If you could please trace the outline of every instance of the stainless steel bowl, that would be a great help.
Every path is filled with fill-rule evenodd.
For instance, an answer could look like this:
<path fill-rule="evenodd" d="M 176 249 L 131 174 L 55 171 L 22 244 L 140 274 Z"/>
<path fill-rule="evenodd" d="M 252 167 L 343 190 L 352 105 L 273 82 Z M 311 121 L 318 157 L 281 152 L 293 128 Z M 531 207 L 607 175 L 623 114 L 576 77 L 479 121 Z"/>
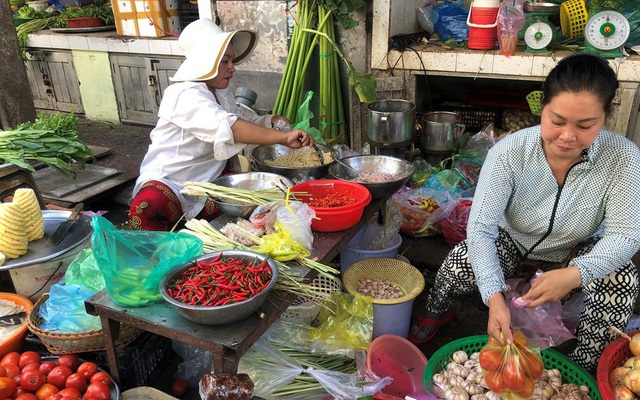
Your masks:
<path fill-rule="evenodd" d="M 266 163 L 265 160 L 275 160 L 296 152 L 313 149 L 309 147 L 305 147 L 301 149 L 292 149 L 282 145 L 263 145 L 255 147 L 251 152 L 250 156 L 256 167 L 260 171 L 270 172 L 282 175 L 293 180 L 299 173 L 306 173 L 312 178 L 319 179 L 327 176 L 329 167 L 335 163 L 334 159 L 338 158 L 338 152 L 330 147 L 319 143 L 318 146 L 323 153 L 330 153 L 332 157 L 332 161 L 321 166 L 302 168 L 292 168 L 273 166 Z"/>
<path fill-rule="evenodd" d="M 178 312 L 189 320 L 200 324 L 209 325 L 221 325 L 236 322 L 246 318 L 259 309 L 276 283 L 279 275 L 276 263 L 265 255 L 255 252 L 240 250 L 226 250 L 224 251 L 205 254 L 168 272 L 161 281 L 159 286 L 160 292 L 166 301 L 175 307 Z M 180 277 L 184 271 L 193 266 L 198 262 L 207 262 L 216 258 L 221 252 L 224 256 L 242 260 L 248 262 L 254 261 L 261 262 L 266 260 L 272 272 L 272 277 L 271 281 L 267 287 L 259 293 L 245 301 L 237 303 L 214 307 L 200 306 L 191 306 L 172 298 L 167 292 L 167 288 L 170 282 Z"/>
<path fill-rule="evenodd" d="M 221 176 L 212 182 L 220 186 L 250 190 L 260 190 L 278 188 L 285 190 L 293 185 L 292 181 L 284 176 L 273 173 L 263 172 L 248 172 Z M 212 200 L 221 211 L 231 216 L 235 217 L 248 218 L 258 205 L 250 204 L 237 204 L 227 203 L 213 197 Z"/>
<path fill-rule="evenodd" d="M 362 155 L 348 157 L 341 159 L 342 162 L 362 174 L 383 173 L 398 175 L 400 178 L 396 180 L 385 182 L 364 182 L 351 170 L 346 166 L 336 163 L 329 168 L 329 172 L 334 178 L 358 183 L 366 187 L 370 192 L 373 199 L 380 199 L 390 196 L 402 187 L 409 179 L 415 170 L 414 166 L 407 161 L 395 157 L 379 155 Z"/>

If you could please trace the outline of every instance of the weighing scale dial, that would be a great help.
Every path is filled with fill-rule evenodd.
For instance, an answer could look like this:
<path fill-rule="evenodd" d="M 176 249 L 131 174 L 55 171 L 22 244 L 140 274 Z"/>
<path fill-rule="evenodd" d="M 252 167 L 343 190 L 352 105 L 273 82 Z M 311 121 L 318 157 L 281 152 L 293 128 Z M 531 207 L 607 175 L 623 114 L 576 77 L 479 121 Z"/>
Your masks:
<path fill-rule="evenodd" d="M 597 13 L 590 18 L 587 23 L 585 29 L 585 37 L 590 45 L 599 50 L 612 50 L 621 47 L 626 41 L 630 34 L 630 25 L 627 19 L 621 13 L 611 10 L 605 10 Z"/>
<path fill-rule="evenodd" d="M 553 31 L 551 27 L 547 22 L 537 21 L 529 26 L 525 31 L 524 36 L 524 40 L 527 46 L 531 49 L 536 50 L 540 50 L 545 48 L 551 43 L 553 36 Z"/>

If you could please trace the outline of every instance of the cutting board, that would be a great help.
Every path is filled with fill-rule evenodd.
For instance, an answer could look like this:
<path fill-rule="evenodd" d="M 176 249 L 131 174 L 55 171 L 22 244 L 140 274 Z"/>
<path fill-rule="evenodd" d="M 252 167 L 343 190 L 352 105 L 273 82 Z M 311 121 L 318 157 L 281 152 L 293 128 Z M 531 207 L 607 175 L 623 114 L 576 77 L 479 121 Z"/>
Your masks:
<path fill-rule="evenodd" d="M 68 177 L 49 167 L 41 169 L 32 174 L 40 191 L 44 195 L 50 197 L 63 198 L 88 188 L 116 176 L 121 174 L 118 170 L 112 168 L 102 167 L 90 164 L 86 164 L 84 170 L 78 172 L 75 180 Z"/>

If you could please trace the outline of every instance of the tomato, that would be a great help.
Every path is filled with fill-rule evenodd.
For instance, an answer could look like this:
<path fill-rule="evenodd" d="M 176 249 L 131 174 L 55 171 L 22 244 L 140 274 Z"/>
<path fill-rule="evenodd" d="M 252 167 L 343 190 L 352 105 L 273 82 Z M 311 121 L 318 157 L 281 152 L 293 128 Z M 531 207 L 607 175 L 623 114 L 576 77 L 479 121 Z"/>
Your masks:
<path fill-rule="evenodd" d="M 15 364 L 17 367 L 19 364 L 20 353 L 16 352 L 10 352 L 5 355 L 0 361 L 0 365 L 5 366 L 5 364 Z"/>
<path fill-rule="evenodd" d="M 485 375 L 485 380 L 487 385 L 490 390 L 496 393 L 500 393 L 504 391 L 504 384 L 502 376 L 498 371 L 490 371 Z"/>
<path fill-rule="evenodd" d="M 22 368 L 28 364 L 34 362 L 40 363 L 41 362 L 41 358 L 40 354 L 34 351 L 24 351 L 19 357 L 19 359 L 18 366 Z"/>
<path fill-rule="evenodd" d="M 92 398 L 98 400 L 110 400 L 111 396 L 111 390 L 109 386 L 99 382 L 95 382 L 90 384 L 87 388 L 83 398 L 88 399 Z"/>
<path fill-rule="evenodd" d="M 87 379 L 82 374 L 78 373 L 72 373 L 72 374 L 68 376 L 65 382 L 65 387 L 68 388 L 75 388 L 79 390 L 80 391 L 84 391 L 87 387 Z"/>
<path fill-rule="evenodd" d="M 16 382 L 16 385 L 20 385 L 20 382 L 21 374 L 19 374 L 11 378 L 12 379 Z"/>
<path fill-rule="evenodd" d="M 183 378 L 178 378 L 176 379 L 175 379 L 171 387 L 171 394 L 175 397 L 181 397 L 187 394 L 189 390 L 189 384 L 187 380 Z"/>
<path fill-rule="evenodd" d="M 523 332 L 517 329 L 512 330 L 513 336 L 513 343 L 517 345 L 522 348 L 526 348 L 527 344 L 527 340 Z"/>
<path fill-rule="evenodd" d="M 41 364 L 38 362 L 32 362 L 25 365 L 25 366 L 21 368 L 22 373 L 23 372 L 27 370 L 32 370 L 39 371 L 39 368 Z"/>
<path fill-rule="evenodd" d="M 42 363 L 41 363 L 39 368 L 39 372 L 46 376 L 50 373 L 52 369 L 56 367 L 56 363 L 52 361 L 46 361 Z"/>
<path fill-rule="evenodd" d="M 6 398 L 10 397 L 15 390 L 17 386 L 17 384 L 12 378 L 4 377 L 0 377 L 0 398 Z"/>
<path fill-rule="evenodd" d="M 9 363 L 4 365 L 4 366 L 6 373 L 6 377 L 12 378 L 18 375 L 22 372 L 21 371 L 20 367 L 16 364 Z"/>
<path fill-rule="evenodd" d="M 63 396 L 58 392 L 49 396 L 46 400 L 61 400 Z"/>
<path fill-rule="evenodd" d="M 5 377 L 7 375 L 7 371 L 6 371 L 5 367 L 0 365 L 0 377 Z"/>
<path fill-rule="evenodd" d="M 76 388 L 66 388 L 61 390 L 57 393 L 64 397 L 65 396 L 75 398 L 82 398 L 82 394 L 81 391 Z"/>
<path fill-rule="evenodd" d="M 511 356 L 506 359 L 506 361 L 502 371 L 502 375 L 505 387 L 514 393 L 524 386 L 524 382 L 526 378 L 525 374 L 516 358 Z"/>
<path fill-rule="evenodd" d="M 81 363 L 76 372 L 82 375 L 88 380 L 97 372 L 98 372 L 98 368 L 96 364 L 92 362 L 87 361 L 85 362 Z"/>
<path fill-rule="evenodd" d="M 499 349 L 490 347 L 486 347 L 481 349 L 479 353 L 479 361 L 480 365 L 484 370 L 489 371 L 498 371 L 502 366 L 503 362 L 502 351 Z"/>
<path fill-rule="evenodd" d="M 59 389 L 57 387 L 50 383 L 44 383 L 35 393 L 35 394 L 38 400 L 46 400 L 51 396 L 57 393 L 58 393 Z"/>
<path fill-rule="evenodd" d="M 522 361 L 523 368 L 526 373 L 528 377 L 534 380 L 538 379 L 542 375 L 543 369 L 543 363 L 540 357 L 536 354 L 527 349 L 522 351 Z"/>
<path fill-rule="evenodd" d="M 15 400 L 37 400 L 37 398 L 35 394 L 31 393 L 27 393 L 25 392 L 16 397 L 15 396 Z"/>
<path fill-rule="evenodd" d="M 531 398 L 533 396 L 534 388 L 534 384 L 535 384 L 533 380 L 525 378 L 523 382 L 523 385 L 518 390 L 514 390 L 513 393 L 519 397 L 525 399 Z"/>
<path fill-rule="evenodd" d="M 22 387 L 18 385 L 12 394 L 11 397 L 15 399 L 16 398 L 21 395 L 28 392 Z"/>
<path fill-rule="evenodd" d="M 99 371 L 93 375 L 90 380 L 90 384 L 91 383 L 99 382 L 109 386 L 111 382 L 111 377 L 107 372 L 101 371 Z"/>
<path fill-rule="evenodd" d="M 21 373 L 20 384 L 24 389 L 30 392 L 33 392 L 40 388 L 46 382 L 46 378 L 37 370 L 26 370 Z"/>
<path fill-rule="evenodd" d="M 71 369 L 67 366 L 63 365 L 58 365 L 51 370 L 47 377 L 47 382 L 55 386 L 59 389 L 64 389 L 67 378 L 73 373 Z"/>
<path fill-rule="evenodd" d="M 79 358 L 77 355 L 73 354 L 64 354 L 59 357 L 57 361 L 57 365 L 64 365 L 70 368 L 72 372 L 76 372 L 80 362 L 79 363 Z"/>

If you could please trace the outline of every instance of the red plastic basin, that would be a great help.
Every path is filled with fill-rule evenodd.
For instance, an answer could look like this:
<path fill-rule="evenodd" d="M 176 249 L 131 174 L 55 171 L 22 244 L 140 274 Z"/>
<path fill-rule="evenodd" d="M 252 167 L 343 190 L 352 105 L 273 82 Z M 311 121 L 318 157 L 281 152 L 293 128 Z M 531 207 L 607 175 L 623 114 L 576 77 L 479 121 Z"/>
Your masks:
<path fill-rule="evenodd" d="M 384 387 L 381 391 L 384 394 L 404 399 L 406 395 L 424 393 L 423 382 L 423 374 L 428 361 L 425 355 L 413 344 L 403 337 L 391 334 L 386 334 L 378 337 L 371 343 L 367 353 L 366 366 L 381 378 L 387 376 L 393 378 L 393 382 L 389 385 Z"/>
<path fill-rule="evenodd" d="M 353 227 L 360 219 L 364 209 L 371 201 L 371 195 L 368 189 L 364 186 L 357 183 L 350 182 L 333 179 L 322 179 L 303 182 L 292 187 L 290 192 L 303 192 L 309 194 L 308 196 L 297 196 L 297 199 L 303 202 L 308 203 L 315 199 L 324 197 L 331 193 L 336 193 L 353 197 L 357 200 L 357 202 L 346 206 L 334 207 L 310 207 L 315 211 L 317 219 L 313 219 L 311 223 L 312 230 L 320 232 L 331 232 L 344 230 Z"/>

